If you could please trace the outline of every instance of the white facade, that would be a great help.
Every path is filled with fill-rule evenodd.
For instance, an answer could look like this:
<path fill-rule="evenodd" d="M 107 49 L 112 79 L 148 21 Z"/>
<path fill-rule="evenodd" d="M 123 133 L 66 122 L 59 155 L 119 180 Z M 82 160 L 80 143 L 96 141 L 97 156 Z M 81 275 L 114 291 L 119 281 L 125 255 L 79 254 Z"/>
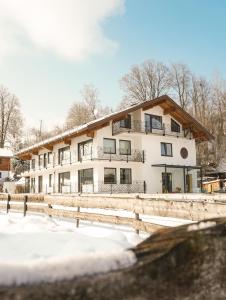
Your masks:
<path fill-rule="evenodd" d="M 195 139 L 192 136 L 192 132 L 185 132 L 179 122 L 175 120 L 181 130 L 172 130 L 172 117 L 168 114 L 164 114 L 163 110 L 160 106 L 156 106 L 144 111 L 141 108 L 130 113 L 131 120 L 128 128 L 124 128 L 122 123 L 118 122 L 114 123 L 110 121 L 109 125 L 95 130 L 92 138 L 85 134 L 54 144 L 52 151 L 46 149 L 44 142 L 42 149 L 38 153 L 32 154 L 31 169 L 23 174 L 27 179 L 27 183 L 30 182 L 30 192 L 57 193 L 98 192 L 114 193 L 115 192 L 131 192 L 135 193 L 144 192 L 151 193 L 174 192 L 198 192 L 197 182 L 196 153 Z M 116 149 L 116 154 L 112 153 L 105 153 L 104 148 L 106 138 L 115 140 Z M 121 140 L 131 142 L 131 154 L 129 150 L 128 155 L 120 154 L 120 150 Z M 92 143 L 85 147 L 85 153 L 79 161 L 79 143 L 84 142 L 92 139 Z M 158 122 L 151 129 L 147 125 L 147 118 L 144 114 L 151 115 L 151 122 Z M 69 146 L 69 150 L 64 153 L 65 159 L 59 160 L 60 151 L 58 150 Z M 182 148 L 186 148 L 188 157 L 182 158 L 181 151 Z M 161 147 L 169 149 L 169 155 L 164 157 Z M 44 166 L 41 155 L 45 154 L 47 163 Z M 113 177 L 115 171 L 111 170 L 106 170 L 106 168 L 116 168 L 116 178 Z M 50 155 L 48 163 L 48 152 L 53 154 L 52 160 Z M 85 169 L 93 169 L 93 171 L 80 172 Z M 131 171 L 125 171 L 119 169 L 131 169 Z M 65 172 L 69 172 L 65 175 L 58 175 Z M 159 125 L 158 121 L 162 125 L 156 129 Z M 161 142 L 169 145 L 165 144 L 161 146 Z M 63 180 L 62 176 L 67 176 Z M 90 177 L 93 172 L 92 180 Z M 157 121 L 154 119 L 157 115 Z M 166 172 L 168 175 L 164 177 Z"/>

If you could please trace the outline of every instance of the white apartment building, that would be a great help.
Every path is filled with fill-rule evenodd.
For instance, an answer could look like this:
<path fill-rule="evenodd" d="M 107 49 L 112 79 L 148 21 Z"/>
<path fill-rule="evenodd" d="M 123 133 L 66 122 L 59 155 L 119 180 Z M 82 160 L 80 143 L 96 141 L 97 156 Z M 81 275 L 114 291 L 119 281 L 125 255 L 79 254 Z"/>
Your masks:
<path fill-rule="evenodd" d="M 196 143 L 209 140 L 213 138 L 209 132 L 198 122 L 166 95 L 155 99 L 131 106 L 119 112 L 114 113 L 75 128 L 21 150 L 16 154 L 19 158 L 30 161 L 30 169 L 22 174 L 26 178 L 27 190 L 33 193 L 128 193 L 196 192 L 200 191 L 197 181 L 202 167 L 196 165 Z"/>

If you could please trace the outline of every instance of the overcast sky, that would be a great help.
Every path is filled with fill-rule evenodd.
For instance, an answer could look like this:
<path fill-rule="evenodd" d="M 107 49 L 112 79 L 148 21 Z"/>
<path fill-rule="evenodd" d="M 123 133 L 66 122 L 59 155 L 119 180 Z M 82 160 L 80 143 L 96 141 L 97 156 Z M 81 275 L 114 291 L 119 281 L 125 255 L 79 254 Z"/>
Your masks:
<path fill-rule="evenodd" d="M 226 1 L 220 0 L 192 0 L 186 1 L 176 0 L 41 0 L 0 0 L 0 84 L 6 86 L 19 97 L 23 113 L 28 125 L 38 125 L 41 119 L 47 127 L 63 121 L 71 104 L 80 98 L 79 92 L 84 84 L 91 83 L 99 89 L 101 101 L 105 104 L 116 107 L 122 96 L 118 80 L 127 72 L 132 64 L 140 63 L 147 59 L 154 59 L 168 63 L 177 61 L 187 63 L 193 71 L 210 78 L 212 73 L 218 71 L 226 77 L 226 44 L 225 39 L 226 17 Z"/>

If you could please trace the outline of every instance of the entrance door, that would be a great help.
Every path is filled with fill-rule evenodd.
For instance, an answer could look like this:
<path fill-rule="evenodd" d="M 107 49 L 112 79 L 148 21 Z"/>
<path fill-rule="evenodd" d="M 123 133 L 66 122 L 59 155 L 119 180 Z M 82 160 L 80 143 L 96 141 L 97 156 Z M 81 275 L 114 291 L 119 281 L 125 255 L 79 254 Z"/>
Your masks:
<path fill-rule="evenodd" d="M 165 193 L 171 193 L 172 191 L 172 173 L 162 173 L 162 192 Z"/>
<path fill-rule="evenodd" d="M 192 175 L 190 174 L 186 174 L 186 192 L 191 193 L 192 191 Z"/>
<path fill-rule="evenodd" d="M 43 192 L 43 177 L 42 176 L 38 176 L 38 192 L 41 193 Z"/>

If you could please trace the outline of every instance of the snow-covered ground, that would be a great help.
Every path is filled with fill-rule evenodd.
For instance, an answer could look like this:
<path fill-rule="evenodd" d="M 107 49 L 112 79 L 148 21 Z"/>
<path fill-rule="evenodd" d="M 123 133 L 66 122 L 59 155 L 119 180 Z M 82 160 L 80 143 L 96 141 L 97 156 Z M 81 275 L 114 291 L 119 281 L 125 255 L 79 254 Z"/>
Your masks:
<path fill-rule="evenodd" d="M 11 213 L 7 215 L 4 213 L 0 213 L 0 285 L 6 285 L 39 282 L 44 281 L 51 282 L 62 279 L 69 279 L 78 276 L 109 271 L 130 266 L 136 262 L 133 252 L 128 249 L 136 245 L 149 235 L 146 234 L 138 235 L 134 233 L 133 229 L 123 226 L 81 222 L 79 228 L 76 228 L 75 221 L 65 221 L 44 216 L 30 215 L 22 218 L 21 214 Z M 185 220 L 178 220 L 170 218 L 165 218 L 153 217 L 150 221 L 171 226 L 182 224 L 188 222 Z"/>

